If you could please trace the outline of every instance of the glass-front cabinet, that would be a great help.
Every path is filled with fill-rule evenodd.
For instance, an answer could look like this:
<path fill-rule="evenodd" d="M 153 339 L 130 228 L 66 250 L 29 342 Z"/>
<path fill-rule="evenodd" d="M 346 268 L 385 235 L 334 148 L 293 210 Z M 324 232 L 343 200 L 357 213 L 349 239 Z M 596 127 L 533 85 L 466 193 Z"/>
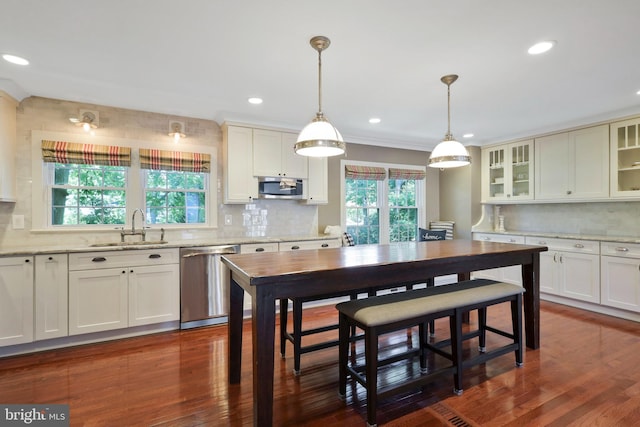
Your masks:
<path fill-rule="evenodd" d="M 505 201 L 528 200 L 533 199 L 533 139 L 524 141 L 486 148 L 482 150 L 482 163 L 483 167 L 482 178 L 482 196 L 484 202 L 497 201 Z"/>
<path fill-rule="evenodd" d="M 628 120 L 610 124 L 611 151 L 610 156 L 611 161 L 610 168 L 610 197 L 640 197 L 640 118 Z"/>

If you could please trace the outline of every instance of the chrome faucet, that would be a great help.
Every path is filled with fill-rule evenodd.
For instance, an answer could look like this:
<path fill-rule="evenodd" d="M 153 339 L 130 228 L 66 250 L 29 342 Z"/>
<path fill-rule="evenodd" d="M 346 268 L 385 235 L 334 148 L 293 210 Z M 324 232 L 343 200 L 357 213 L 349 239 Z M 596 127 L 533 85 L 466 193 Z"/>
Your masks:
<path fill-rule="evenodd" d="M 142 209 L 139 208 L 133 211 L 131 223 L 132 223 L 131 231 L 125 231 L 123 227 L 121 230 L 121 242 L 124 242 L 125 235 L 141 235 L 142 241 L 146 241 L 146 228 L 149 228 L 144 226 L 145 222 L 145 215 Z M 136 215 L 139 211 L 142 216 L 142 225 L 140 231 L 136 231 L 135 223 Z"/>

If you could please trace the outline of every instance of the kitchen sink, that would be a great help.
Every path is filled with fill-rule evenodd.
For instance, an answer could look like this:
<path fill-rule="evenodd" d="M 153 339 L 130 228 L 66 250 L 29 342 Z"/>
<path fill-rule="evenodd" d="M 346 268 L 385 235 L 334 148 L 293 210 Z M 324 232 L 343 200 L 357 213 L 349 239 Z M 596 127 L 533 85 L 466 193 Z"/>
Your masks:
<path fill-rule="evenodd" d="M 160 240 L 156 241 L 145 241 L 123 242 L 119 242 L 99 243 L 91 244 L 90 247 L 112 247 L 116 246 L 120 247 L 135 246 L 147 246 L 154 245 L 167 244 L 168 242 L 164 240 Z"/>

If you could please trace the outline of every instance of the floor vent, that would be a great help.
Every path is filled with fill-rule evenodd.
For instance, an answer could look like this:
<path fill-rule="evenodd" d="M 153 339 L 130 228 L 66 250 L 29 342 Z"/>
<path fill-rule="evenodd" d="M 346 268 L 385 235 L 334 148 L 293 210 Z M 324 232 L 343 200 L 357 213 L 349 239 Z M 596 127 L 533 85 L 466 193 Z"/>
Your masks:
<path fill-rule="evenodd" d="M 447 406 L 442 403 L 439 402 L 432 404 L 429 408 L 450 425 L 457 427 L 475 427 L 475 424 L 469 422 L 464 419 L 461 415 L 457 413 Z"/>

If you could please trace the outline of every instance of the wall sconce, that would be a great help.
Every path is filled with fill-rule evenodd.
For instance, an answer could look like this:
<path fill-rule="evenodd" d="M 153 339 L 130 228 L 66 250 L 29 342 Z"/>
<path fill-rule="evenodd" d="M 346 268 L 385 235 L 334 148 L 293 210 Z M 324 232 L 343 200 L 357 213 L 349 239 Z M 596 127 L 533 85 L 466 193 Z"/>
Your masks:
<path fill-rule="evenodd" d="M 183 122 L 175 121 L 170 121 L 170 131 L 168 135 L 173 137 L 175 144 L 179 142 L 181 138 L 186 138 L 186 136 L 184 132 L 185 127 Z"/>
<path fill-rule="evenodd" d="M 99 127 L 99 113 L 96 111 L 84 110 L 80 110 L 79 114 L 79 118 L 73 117 L 69 118 L 69 121 L 77 126 L 81 126 L 85 132 L 89 133 L 90 131 Z"/>

